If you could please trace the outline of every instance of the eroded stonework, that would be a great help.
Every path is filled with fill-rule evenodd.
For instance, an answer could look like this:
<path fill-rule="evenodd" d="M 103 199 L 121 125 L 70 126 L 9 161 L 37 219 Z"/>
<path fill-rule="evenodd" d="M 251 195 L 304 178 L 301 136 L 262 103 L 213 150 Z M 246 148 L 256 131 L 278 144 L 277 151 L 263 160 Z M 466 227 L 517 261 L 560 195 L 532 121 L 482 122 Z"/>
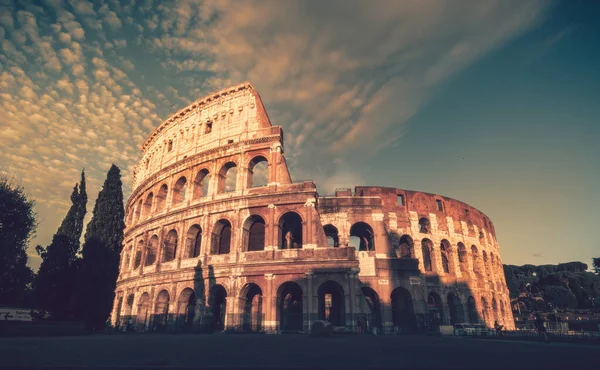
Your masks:
<path fill-rule="evenodd" d="M 493 224 L 483 213 L 465 203 L 438 195 L 392 188 L 359 186 L 354 189 L 338 189 L 334 196 L 320 196 L 313 181 L 292 182 L 284 157 L 283 133 L 280 126 L 272 126 L 259 96 L 250 84 L 246 83 L 210 95 L 177 112 L 152 133 L 142 147 L 143 156 L 134 173 L 133 192 L 127 203 L 125 239 L 112 318 L 113 323 L 132 322 L 137 330 L 231 330 L 271 332 L 306 331 L 315 320 L 326 319 L 338 326 L 355 330 L 359 319 L 363 328 L 377 328 L 380 333 L 435 331 L 441 326 L 461 322 L 482 322 L 491 327 L 496 320 L 507 328 L 514 328 L 509 298 Z"/>

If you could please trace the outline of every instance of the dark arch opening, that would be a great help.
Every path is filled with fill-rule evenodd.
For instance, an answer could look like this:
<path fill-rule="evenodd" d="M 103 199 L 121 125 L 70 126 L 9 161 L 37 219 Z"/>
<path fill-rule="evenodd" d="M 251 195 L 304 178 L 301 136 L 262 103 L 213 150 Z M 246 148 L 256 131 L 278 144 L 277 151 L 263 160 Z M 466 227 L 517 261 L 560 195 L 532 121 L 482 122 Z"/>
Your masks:
<path fill-rule="evenodd" d="M 334 226 L 330 224 L 324 226 L 324 231 L 326 236 L 327 242 L 330 247 L 338 247 L 339 245 L 339 238 L 338 229 Z"/>
<path fill-rule="evenodd" d="M 443 304 L 440 296 L 435 292 L 431 292 L 428 296 L 427 302 L 429 314 L 429 320 L 430 324 L 429 327 L 436 331 L 440 330 L 439 329 L 439 325 L 443 325 L 445 321 L 444 319 Z"/>
<path fill-rule="evenodd" d="M 458 256 L 460 269 L 462 273 L 466 273 L 468 270 L 468 253 L 466 248 L 464 244 L 460 242 L 457 245 L 458 252 Z"/>
<path fill-rule="evenodd" d="M 361 290 L 366 301 L 369 311 L 368 311 L 366 327 L 368 331 L 369 330 L 374 327 L 380 328 L 381 324 L 381 314 L 380 301 L 378 296 L 376 292 L 372 288 L 366 287 L 362 287 Z"/>
<path fill-rule="evenodd" d="M 450 254 L 451 248 L 450 243 L 446 240 L 445 239 L 441 241 L 440 246 L 440 253 L 443 271 L 445 273 L 450 273 L 451 270 L 450 265 L 451 267 L 450 260 Z"/>
<path fill-rule="evenodd" d="M 174 187 L 173 192 L 173 196 L 172 201 L 173 205 L 175 205 L 185 201 L 187 196 L 187 181 L 185 177 L 180 177 L 177 181 Z"/>
<path fill-rule="evenodd" d="M 319 316 L 320 320 L 326 320 L 330 322 L 335 326 L 345 326 L 344 293 L 342 286 L 334 281 L 330 280 L 321 284 L 318 290 Z"/>
<path fill-rule="evenodd" d="M 151 211 L 153 199 L 153 194 L 151 191 L 147 196 L 144 203 L 143 208 L 143 217 L 146 219 L 150 218 L 152 212 Z"/>
<path fill-rule="evenodd" d="M 177 304 L 177 313 L 176 326 L 180 329 L 186 331 L 192 330 L 195 313 L 196 305 L 196 299 L 194 291 L 190 288 L 186 288 L 181 292 Z"/>
<path fill-rule="evenodd" d="M 227 254 L 230 252 L 231 238 L 231 229 L 232 231 L 231 223 L 227 220 L 223 219 L 218 221 L 215 225 L 213 229 L 212 236 L 212 254 Z"/>
<path fill-rule="evenodd" d="M 430 221 L 426 218 L 424 217 L 419 219 L 419 232 L 422 233 L 429 233 L 430 231 Z"/>
<path fill-rule="evenodd" d="M 155 263 L 156 261 L 157 251 L 159 240 L 157 235 L 153 235 L 150 239 L 147 246 L 146 251 L 145 266 L 151 265 Z"/>
<path fill-rule="evenodd" d="M 248 169 L 249 172 L 247 188 L 255 187 L 259 187 L 268 185 L 268 162 L 266 158 L 262 156 L 259 156 L 254 158 L 250 161 Z"/>
<path fill-rule="evenodd" d="M 211 289 L 210 300 L 209 298 L 210 306 L 210 311 L 213 315 L 213 326 L 214 330 L 222 331 L 225 327 L 226 302 L 227 298 L 227 293 L 225 289 L 222 285 L 216 285 Z"/>
<path fill-rule="evenodd" d="M 472 323 L 478 323 L 479 321 L 479 316 L 477 311 L 476 302 L 474 298 L 475 297 L 469 296 L 468 301 L 468 308 L 469 322 Z"/>
<path fill-rule="evenodd" d="M 144 246 L 144 241 L 142 240 L 140 240 L 137 245 L 134 257 L 134 267 L 132 268 L 136 269 L 140 267 L 142 261 L 142 257 Z"/>
<path fill-rule="evenodd" d="M 399 334 L 414 333 L 416 330 L 416 318 L 414 312 L 413 302 L 412 297 L 409 291 L 403 288 L 397 288 L 392 291 L 391 298 L 393 324 L 397 329 Z"/>
<path fill-rule="evenodd" d="M 262 299 L 262 291 L 258 285 L 253 283 L 248 283 L 242 290 L 241 298 L 244 302 L 243 306 L 244 308 L 244 312 L 242 320 L 242 327 L 245 332 L 258 332 L 262 331 L 263 316 Z"/>
<path fill-rule="evenodd" d="M 433 245 L 431 241 L 428 239 L 423 239 L 422 242 L 422 250 L 423 262 L 424 270 L 427 272 L 431 272 L 433 269 L 431 254 L 432 249 Z"/>
<path fill-rule="evenodd" d="M 243 246 L 245 251 L 261 251 L 265 249 L 265 223 L 264 219 L 260 216 L 256 215 L 252 215 L 244 222 L 243 231 Z"/>
<path fill-rule="evenodd" d="M 464 321 L 463 314 L 463 310 L 461 302 L 459 297 L 453 294 L 448 294 L 447 299 L 449 309 L 450 313 L 450 323 L 453 324 L 461 323 Z"/>
<path fill-rule="evenodd" d="M 208 196 L 210 180 L 210 172 L 206 169 L 201 169 L 197 174 L 194 180 L 194 184 L 193 199 L 197 199 Z"/>
<path fill-rule="evenodd" d="M 296 282 L 285 282 L 279 287 L 278 302 L 279 325 L 282 331 L 301 331 L 303 328 L 303 295 L 301 287 Z"/>
<path fill-rule="evenodd" d="M 369 224 L 362 222 L 358 222 L 351 226 L 350 233 L 350 245 L 355 247 L 356 250 L 363 251 L 375 251 L 374 240 L 374 235 L 373 230 Z"/>
<path fill-rule="evenodd" d="M 219 172 L 219 182 L 218 187 L 219 193 L 228 192 L 232 192 L 236 190 L 237 180 L 237 165 L 233 162 L 228 162 L 223 166 Z"/>
<path fill-rule="evenodd" d="M 166 326 L 168 319 L 168 309 L 170 298 L 169 293 L 165 290 L 163 290 L 158 294 L 155 305 L 154 319 L 155 331 L 166 331 Z"/>
<path fill-rule="evenodd" d="M 279 249 L 287 249 L 302 248 L 302 220 L 299 214 L 292 212 L 288 212 L 280 217 L 278 225 L 279 233 Z"/>
<path fill-rule="evenodd" d="M 397 257 L 405 259 L 414 258 L 414 242 L 412 238 L 408 235 L 404 235 L 400 238 L 399 243 L 399 257 L 397 254 Z"/>
<path fill-rule="evenodd" d="M 156 211 L 158 212 L 164 210 L 166 204 L 166 200 L 168 192 L 168 186 L 164 183 L 160 188 L 160 189 L 157 195 L 156 206 Z"/>
<path fill-rule="evenodd" d="M 186 258 L 194 258 L 200 255 L 202 239 L 202 230 L 199 225 L 195 224 L 195 225 L 191 226 L 186 236 Z"/>
<path fill-rule="evenodd" d="M 177 246 L 177 231 L 173 229 L 167 235 L 165 239 L 164 244 L 163 262 L 166 262 L 174 260 L 176 256 Z"/>

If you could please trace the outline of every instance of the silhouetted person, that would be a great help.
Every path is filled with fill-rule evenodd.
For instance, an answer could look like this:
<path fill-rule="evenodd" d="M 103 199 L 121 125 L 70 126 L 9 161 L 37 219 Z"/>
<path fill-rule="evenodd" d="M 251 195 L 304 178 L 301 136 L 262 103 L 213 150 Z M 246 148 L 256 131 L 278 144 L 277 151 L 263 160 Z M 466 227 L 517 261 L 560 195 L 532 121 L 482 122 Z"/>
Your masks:
<path fill-rule="evenodd" d="M 540 314 L 536 314 L 536 318 L 534 324 L 537 331 L 541 338 L 542 337 L 543 337 L 545 342 L 549 343 L 548 337 L 547 335 L 547 331 L 544 325 L 544 321 Z"/>
<path fill-rule="evenodd" d="M 502 336 L 502 330 L 503 326 L 499 324 L 500 323 L 496 320 L 494 324 L 494 326 L 496 333 L 498 336 Z"/>
<path fill-rule="evenodd" d="M 357 326 L 358 334 L 359 336 L 363 334 L 363 329 L 361 320 L 359 319 L 357 322 Z"/>

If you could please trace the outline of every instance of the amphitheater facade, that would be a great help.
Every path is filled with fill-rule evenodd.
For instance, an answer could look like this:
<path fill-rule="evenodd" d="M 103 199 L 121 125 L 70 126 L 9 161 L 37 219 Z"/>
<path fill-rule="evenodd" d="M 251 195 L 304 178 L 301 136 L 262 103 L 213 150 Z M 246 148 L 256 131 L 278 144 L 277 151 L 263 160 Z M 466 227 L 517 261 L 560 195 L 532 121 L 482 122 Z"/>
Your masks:
<path fill-rule="evenodd" d="M 483 323 L 491 327 L 496 320 L 507 328 L 515 327 L 493 223 L 485 214 L 463 202 L 439 195 L 386 187 L 358 186 L 353 189 L 338 189 L 332 196 L 320 196 L 313 181 L 293 182 L 286 164 L 282 128 L 272 125 L 258 94 L 248 82 L 212 94 L 177 112 L 158 127 L 142 146 L 143 158 L 135 169 L 132 193 L 126 205 L 126 227 L 112 320 L 113 324 L 133 323 L 135 330 L 202 331 L 307 332 L 315 320 L 327 320 L 342 330 L 356 330 L 359 320 L 361 328 L 382 333 L 403 333 L 437 331 L 447 325 L 463 322 Z"/>

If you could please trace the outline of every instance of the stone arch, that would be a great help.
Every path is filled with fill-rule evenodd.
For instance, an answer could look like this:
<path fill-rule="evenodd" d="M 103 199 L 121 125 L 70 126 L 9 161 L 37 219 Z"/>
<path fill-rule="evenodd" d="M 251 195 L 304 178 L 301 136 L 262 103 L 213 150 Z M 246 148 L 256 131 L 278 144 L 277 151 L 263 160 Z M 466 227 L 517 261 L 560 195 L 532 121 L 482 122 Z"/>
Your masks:
<path fill-rule="evenodd" d="M 154 264 L 156 261 L 157 252 L 159 241 L 159 240 L 157 235 L 153 235 L 150 239 L 146 248 L 146 252 L 145 265 L 146 266 Z"/>
<path fill-rule="evenodd" d="M 178 298 L 177 302 L 176 315 L 176 327 L 181 330 L 188 331 L 192 329 L 195 314 L 196 304 L 196 298 L 194 290 L 188 287 L 183 289 Z"/>
<path fill-rule="evenodd" d="M 154 320 L 153 320 L 156 331 L 165 331 L 168 320 L 170 296 L 168 290 L 161 290 L 157 296 L 155 303 L 154 316 Z"/>
<path fill-rule="evenodd" d="M 162 262 L 168 262 L 174 260 L 176 257 L 177 248 L 178 240 L 178 235 L 176 230 L 172 228 L 168 233 L 164 241 L 163 253 L 163 257 Z"/>
<path fill-rule="evenodd" d="M 480 266 L 479 255 L 477 247 L 474 245 L 472 245 L 471 248 L 471 253 L 473 264 L 473 268 L 474 272 L 478 274 L 481 273 Z"/>
<path fill-rule="evenodd" d="M 318 310 L 320 319 L 330 321 L 335 326 L 342 326 L 346 324 L 345 315 L 345 297 L 343 287 L 337 281 L 329 280 L 322 283 L 319 287 L 317 292 L 318 296 Z"/>
<path fill-rule="evenodd" d="M 302 248 L 303 234 L 302 218 L 298 213 L 291 211 L 282 215 L 279 220 L 278 224 L 279 248 L 283 249 Z"/>
<path fill-rule="evenodd" d="M 422 233 L 430 233 L 430 222 L 428 218 L 424 217 L 423 217 L 419 219 L 419 232 Z"/>
<path fill-rule="evenodd" d="M 486 325 L 488 324 L 489 316 L 489 308 L 488 303 L 485 297 L 481 297 L 481 301 L 482 315 L 483 320 Z"/>
<path fill-rule="evenodd" d="M 461 241 L 457 245 L 457 251 L 460 269 L 463 274 L 467 273 L 469 269 L 468 266 L 468 254 L 467 250 L 465 246 Z"/>
<path fill-rule="evenodd" d="M 391 301 L 393 324 L 397 329 L 399 333 L 405 334 L 406 333 L 414 333 L 417 327 L 416 322 L 416 317 L 414 311 L 413 300 L 409 291 L 405 288 L 397 287 L 391 292 Z"/>
<path fill-rule="evenodd" d="M 174 186 L 173 191 L 172 202 L 173 206 L 183 202 L 187 199 L 187 179 L 183 176 L 181 176 L 177 181 Z"/>
<path fill-rule="evenodd" d="M 153 194 L 151 191 L 146 197 L 146 198 L 143 205 L 143 215 L 145 219 L 146 219 L 150 218 L 152 214 L 152 210 Z"/>
<path fill-rule="evenodd" d="M 473 296 L 469 296 L 467 301 L 469 322 L 472 323 L 479 323 L 480 319 L 480 317 L 477 310 L 475 298 Z"/>
<path fill-rule="evenodd" d="M 421 242 L 423 264 L 425 272 L 432 272 L 433 270 L 432 252 L 433 248 L 433 243 L 428 239 L 423 239 Z"/>
<path fill-rule="evenodd" d="M 202 229 L 200 225 L 194 223 L 189 229 L 186 235 L 186 245 L 185 258 L 194 258 L 199 256 L 201 251 L 202 239 Z"/>
<path fill-rule="evenodd" d="M 365 300 L 367 304 L 368 310 L 367 322 L 365 326 L 367 329 L 375 327 L 380 328 L 381 324 L 381 306 L 379 297 L 375 290 L 369 287 L 361 287 L 361 291 Z"/>
<path fill-rule="evenodd" d="M 278 310 L 277 311 L 280 330 L 285 331 L 301 331 L 303 328 L 303 292 L 301 287 L 296 282 L 288 281 L 280 285 L 277 291 Z"/>
<path fill-rule="evenodd" d="M 374 233 L 372 227 L 368 224 L 364 222 L 358 222 L 353 224 L 350 230 L 350 245 L 354 247 L 359 251 L 375 251 L 374 238 Z"/>
<path fill-rule="evenodd" d="M 269 165 L 268 161 L 264 156 L 260 155 L 255 157 L 250 160 L 248 167 L 248 181 L 247 188 L 255 187 L 259 187 L 268 185 L 269 177 L 268 175 L 269 171 Z"/>
<path fill-rule="evenodd" d="M 230 253 L 232 237 L 232 226 L 230 222 L 226 219 L 222 219 L 217 222 L 213 228 L 212 235 L 212 239 L 211 254 L 228 254 Z"/>
<path fill-rule="evenodd" d="M 136 322 L 136 326 L 138 330 L 145 328 L 147 326 L 150 315 L 150 297 L 148 293 L 144 292 L 138 301 L 137 312 Z"/>
<path fill-rule="evenodd" d="M 132 314 L 133 310 L 133 306 L 135 297 L 133 293 L 132 293 L 127 296 L 127 298 L 125 302 L 124 323 L 128 326 L 129 326 L 129 320 L 133 320 Z M 132 326 L 130 330 L 134 329 L 133 328 Z"/>
<path fill-rule="evenodd" d="M 402 235 L 399 241 L 399 251 L 400 253 L 399 258 L 415 258 L 414 249 L 414 242 L 412 238 L 408 235 L 404 234 L 406 235 Z"/>
<path fill-rule="evenodd" d="M 210 172 L 206 169 L 201 169 L 195 177 L 194 182 L 193 199 L 199 199 L 208 196 L 209 191 L 210 179 Z"/>
<path fill-rule="evenodd" d="M 328 224 L 323 227 L 326 237 L 327 242 L 329 247 L 338 247 L 339 245 L 339 234 L 338 229 L 334 226 L 330 224 Z"/>
<path fill-rule="evenodd" d="M 168 192 L 168 186 L 164 183 L 160 188 L 158 193 L 156 197 L 156 212 L 159 212 L 165 209 L 166 204 L 166 200 Z"/>
<path fill-rule="evenodd" d="M 144 247 L 144 242 L 143 240 L 139 240 L 137 244 L 138 244 L 135 251 L 134 258 L 134 264 L 133 269 L 135 269 L 139 268 L 142 262 L 142 258 Z"/>
<path fill-rule="evenodd" d="M 137 205 L 135 208 L 134 218 L 133 223 L 138 223 L 141 221 L 142 211 L 142 207 L 143 203 L 142 199 L 140 199 L 137 201 Z"/>
<path fill-rule="evenodd" d="M 241 306 L 243 307 L 242 328 L 244 331 L 251 332 L 261 332 L 263 328 L 264 317 L 263 319 L 262 292 L 260 286 L 255 283 L 248 283 L 241 289 L 240 294 Z"/>
<path fill-rule="evenodd" d="M 247 218 L 243 225 L 243 251 L 261 251 L 265 249 L 266 229 L 265 225 L 265 221 L 262 216 L 256 215 L 252 215 Z"/>
<path fill-rule="evenodd" d="M 459 296 L 451 293 L 447 297 L 447 303 L 449 308 L 450 318 L 450 324 L 455 324 L 464 322 L 463 313 L 463 308 Z"/>
<path fill-rule="evenodd" d="M 443 325 L 445 321 L 442 299 L 438 293 L 433 291 L 428 294 L 427 302 L 430 319 L 430 326 L 435 328 L 436 326 Z"/>
<path fill-rule="evenodd" d="M 227 291 L 222 285 L 218 284 L 212 287 L 210 291 L 209 300 L 209 309 L 213 316 L 213 329 L 221 331 L 225 329 L 226 308 L 227 300 Z"/>
<path fill-rule="evenodd" d="M 218 175 L 218 193 L 222 193 L 231 192 L 235 191 L 237 187 L 237 166 L 235 162 L 231 161 L 224 164 L 221 168 Z"/>
<path fill-rule="evenodd" d="M 493 320 L 496 321 L 499 319 L 498 310 L 498 306 L 497 302 L 495 298 L 492 298 L 492 302 L 491 300 L 492 306 L 492 310 Z"/>
<path fill-rule="evenodd" d="M 130 255 L 132 252 L 132 246 L 130 245 L 125 248 L 124 248 L 123 252 L 122 271 L 125 272 L 129 267 L 129 263 Z"/>
<path fill-rule="evenodd" d="M 452 272 L 453 272 L 451 266 L 452 266 L 451 251 L 451 246 L 447 239 L 443 239 L 440 244 L 440 254 L 443 272 L 448 274 Z"/>
<path fill-rule="evenodd" d="M 506 314 L 504 302 L 505 301 L 501 300 L 499 302 L 500 306 L 500 310 L 501 316 L 500 320 L 503 325 L 505 321 L 505 316 Z"/>

